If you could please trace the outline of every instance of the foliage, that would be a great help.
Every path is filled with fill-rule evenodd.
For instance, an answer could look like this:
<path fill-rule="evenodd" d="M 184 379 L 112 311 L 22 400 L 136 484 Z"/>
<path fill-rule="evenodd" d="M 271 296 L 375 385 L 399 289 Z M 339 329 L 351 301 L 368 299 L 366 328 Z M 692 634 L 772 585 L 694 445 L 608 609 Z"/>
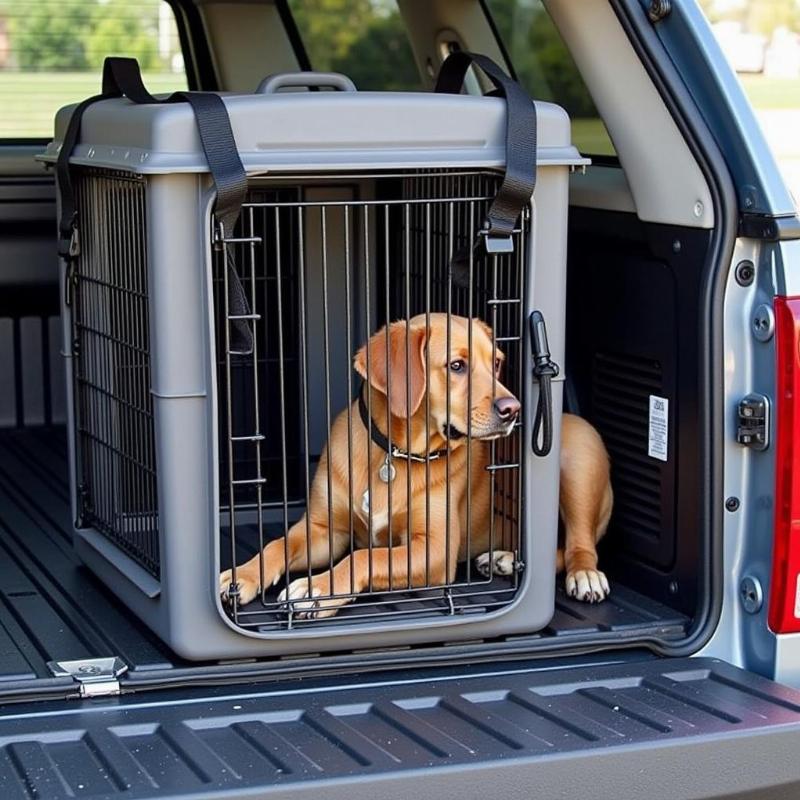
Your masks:
<path fill-rule="evenodd" d="M 106 55 L 130 55 L 138 58 L 145 70 L 162 67 L 158 54 L 157 37 L 158 11 L 161 0 L 136 0 L 135 4 L 122 0 L 69 0 L 7 0 L 0 4 L 0 11 L 9 21 L 10 48 L 19 68 L 25 70 L 66 70 L 77 71 L 98 68 Z"/>
<path fill-rule="evenodd" d="M 407 90 L 420 88 L 420 80 L 402 19 L 393 0 L 290 0 L 290 7 L 313 68 L 322 71 L 337 71 L 349 75 L 360 90 Z"/>
<path fill-rule="evenodd" d="M 87 59 L 91 68 L 100 68 L 106 55 L 124 55 L 137 58 L 144 71 L 154 70 L 162 66 L 158 55 L 157 40 L 157 25 L 159 0 L 144 2 L 139 0 L 137 5 L 133 6 L 125 0 L 111 0 L 95 7 L 90 31 L 85 36 Z"/>
<path fill-rule="evenodd" d="M 532 96 L 559 103 L 574 118 L 590 118 L 598 115 L 590 96 L 568 51 L 540 0 L 490 0 L 487 4 L 500 36 L 506 45 L 518 78 Z"/>
<path fill-rule="evenodd" d="M 78 70 L 87 68 L 84 35 L 91 18 L 91 9 L 88 3 L 62 3 L 57 0 L 39 0 L 34 3 L 16 0 L 7 5 L 6 11 L 10 22 L 9 28 L 12 50 L 16 55 L 19 67 L 23 69 L 50 70 Z"/>

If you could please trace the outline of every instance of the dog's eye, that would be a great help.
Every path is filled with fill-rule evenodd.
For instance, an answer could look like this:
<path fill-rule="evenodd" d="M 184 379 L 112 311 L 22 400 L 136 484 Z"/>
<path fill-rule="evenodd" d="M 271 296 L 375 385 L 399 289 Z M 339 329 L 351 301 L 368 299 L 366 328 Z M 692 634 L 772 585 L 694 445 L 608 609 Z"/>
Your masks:
<path fill-rule="evenodd" d="M 466 362 L 462 359 L 457 359 L 449 363 L 449 368 L 451 372 L 459 373 L 464 371 L 466 367 Z"/>

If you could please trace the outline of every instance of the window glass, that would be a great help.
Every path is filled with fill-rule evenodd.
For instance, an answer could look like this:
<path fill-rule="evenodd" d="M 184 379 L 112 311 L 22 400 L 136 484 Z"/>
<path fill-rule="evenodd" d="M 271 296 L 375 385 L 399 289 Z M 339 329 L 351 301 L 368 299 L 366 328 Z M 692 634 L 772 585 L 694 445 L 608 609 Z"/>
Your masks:
<path fill-rule="evenodd" d="M 571 56 L 540 0 L 487 0 L 486 5 L 508 54 L 519 81 L 534 98 L 557 103 L 568 112 L 572 120 L 573 141 L 582 153 L 589 155 L 615 155 L 613 144 Z"/>
<path fill-rule="evenodd" d="M 289 0 L 289 5 L 312 68 L 317 71 L 333 71 L 343 73 L 352 79 L 359 90 L 419 91 L 422 86 L 403 20 L 398 10 L 395 0 Z"/>
<path fill-rule="evenodd" d="M 155 93 L 186 89 L 187 85 L 174 14 L 166 0 L 0 0 L 0 139 L 35 139 L 52 137 L 54 113 L 62 106 L 99 92 L 102 62 L 106 55 L 136 56 L 142 66 L 146 86 Z"/>

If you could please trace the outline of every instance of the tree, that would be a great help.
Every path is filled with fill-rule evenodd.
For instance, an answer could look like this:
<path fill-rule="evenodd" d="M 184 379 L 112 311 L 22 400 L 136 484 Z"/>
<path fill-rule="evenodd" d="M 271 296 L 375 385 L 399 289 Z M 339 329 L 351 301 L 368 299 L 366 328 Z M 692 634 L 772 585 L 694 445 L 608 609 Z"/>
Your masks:
<path fill-rule="evenodd" d="M 420 89 L 420 78 L 402 19 L 398 13 L 375 18 L 366 28 L 360 37 L 351 44 L 345 55 L 332 60 L 332 68 L 349 76 L 360 90 L 406 91 Z"/>
<path fill-rule="evenodd" d="M 92 16 L 90 3 L 71 2 L 63 3 L 58 0 L 38 0 L 34 4 L 23 0 L 15 0 L 7 4 L 10 40 L 20 68 L 39 70 L 80 70 L 88 68 L 84 38 Z"/>
<path fill-rule="evenodd" d="M 500 36 L 508 48 L 516 74 L 522 84 L 533 97 L 558 103 L 574 118 L 594 118 L 598 114 L 577 68 L 553 23 L 540 0 L 491 0 L 489 7 Z"/>
<path fill-rule="evenodd" d="M 89 67 L 100 68 L 106 56 L 119 55 L 134 57 L 139 61 L 142 70 L 153 70 L 158 68 L 160 64 L 155 36 L 140 29 L 138 25 L 116 16 L 109 15 L 100 19 L 86 37 L 86 56 Z"/>
<path fill-rule="evenodd" d="M 321 71 L 330 71 L 335 61 L 341 62 L 347 55 L 352 45 L 361 35 L 367 27 L 373 15 L 373 7 L 369 0 L 303 0 L 299 2 L 291 2 L 291 10 L 305 47 L 312 61 L 313 69 Z"/>
<path fill-rule="evenodd" d="M 26 70 L 67 70 L 78 71 L 100 68 L 106 55 L 128 55 L 138 58 L 144 70 L 151 70 L 163 67 L 158 51 L 158 17 L 161 0 L 138 0 L 133 6 L 126 0 L 68 0 L 6 0 L 4 10 L 10 22 L 9 31 L 12 51 L 20 68 Z"/>

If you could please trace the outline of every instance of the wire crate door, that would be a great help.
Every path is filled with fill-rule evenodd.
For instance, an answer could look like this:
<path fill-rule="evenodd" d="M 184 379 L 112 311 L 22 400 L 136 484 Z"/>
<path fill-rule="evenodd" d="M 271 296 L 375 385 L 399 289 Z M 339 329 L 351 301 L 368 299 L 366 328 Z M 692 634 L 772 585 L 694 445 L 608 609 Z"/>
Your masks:
<path fill-rule="evenodd" d="M 390 454 L 411 440 L 409 419 L 380 419 L 386 408 L 371 388 L 374 375 L 359 367 L 358 351 L 401 325 L 405 333 L 440 321 L 449 347 L 463 328 L 467 363 L 478 356 L 478 336 L 493 369 L 485 395 L 473 397 L 473 376 L 464 395 L 467 405 L 505 395 L 524 401 L 523 349 L 527 211 L 513 234 L 514 251 L 488 256 L 475 243 L 500 176 L 478 171 L 429 171 L 377 175 L 315 176 L 253 180 L 239 228 L 215 258 L 215 293 L 220 452 L 221 559 L 233 618 L 243 627 L 266 631 L 318 624 L 345 625 L 367 620 L 489 611 L 508 605 L 517 593 L 524 556 L 520 529 L 523 476 L 517 411 L 502 423 L 502 434 L 481 431 L 473 413 L 456 425 L 456 398 L 446 389 L 446 422 L 427 431 L 423 448 L 444 431 L 441 464 L 412 462 Z M 463 444 L 461 471 L 466 470 L 466 493 L 461 501 L 444 491 L 445 565 L 435 563 L 434 475 L 441 468 L 448 486 L 456 484 L 455 453 Z M 247 294 L 255 345 L 250 353 L 238 352 L 231 344 L 232 326 L 243 321 L 228 305 L 228 265 L 233 263 Z M 485 551 L 474 561 L 474 496 L 485 491 Z M 424 516 L 433 546 L 422 545 L 415 556 L 402 518 Z M 408 372 L 387 370 L 386 382 L 407 395 Z M 377 526 L 370 505 L 380 494 L 389 511 Z M 308 599 L 292 599 L 305 583 L 319 613 L 308 613 Z M 388 436 L 388 451 L 378 448 L 372 426 Z M 247 583 L 256 584 L 255 596 L 239 594 Z M 424 369 L 430 376 L 436 368 L 427 354 Z M 375 469 L 358 466 L 377 458 Z M 425 403 L 432 397 L 429 377 Z M 358 396 L 366 407 L 366 426 Z M 368 574 L 359 584 L 361 565 Z M 323 543 L 315 551 L 314 535 Z"/>

